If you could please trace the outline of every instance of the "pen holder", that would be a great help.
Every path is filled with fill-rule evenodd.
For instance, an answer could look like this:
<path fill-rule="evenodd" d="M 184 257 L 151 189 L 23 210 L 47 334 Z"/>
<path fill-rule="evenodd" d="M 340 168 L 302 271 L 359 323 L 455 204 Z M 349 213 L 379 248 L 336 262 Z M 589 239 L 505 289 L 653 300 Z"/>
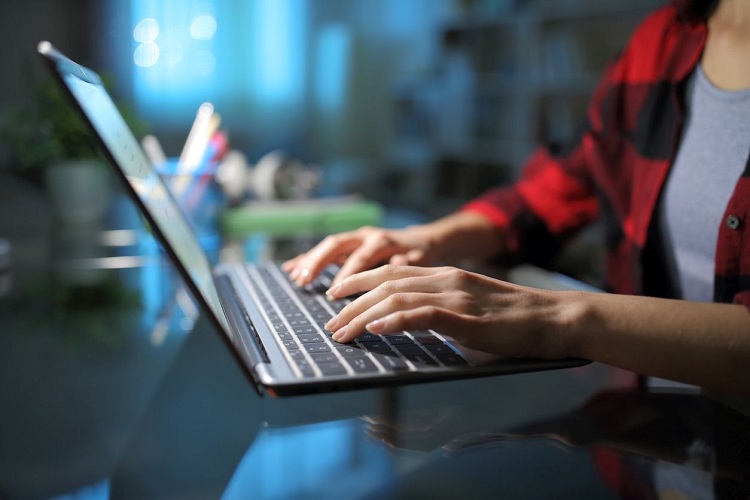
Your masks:
<path fill-rule="evenodd" d="M 198 237 L 202 246 L 208 251 L 217 248 L 219 244 L 217 232 L 217 221 L 220 214 L 226 206 L 226 200 L 215 180 L 217 162 L 210 162 L 199 165 L 198 168 L 188 171 L 182 169 L 177 159 L 169 159 L 168 161 L 156 167 L 158 173 L 169 189 L 174 198 L 192 226 Z"/>

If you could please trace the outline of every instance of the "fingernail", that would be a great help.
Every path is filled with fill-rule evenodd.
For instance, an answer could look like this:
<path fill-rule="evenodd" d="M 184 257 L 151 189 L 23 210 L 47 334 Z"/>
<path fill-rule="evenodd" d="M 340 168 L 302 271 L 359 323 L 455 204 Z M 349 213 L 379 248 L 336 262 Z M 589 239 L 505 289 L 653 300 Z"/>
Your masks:
<path fill-rule="evenodd" d="M 341 338 L 345 335 L 346 331 L 346 326 L 343 327 L 333 334 L 332 339 L 335 341 L 340 342 Z"/>
<path fill-rule="evenodd" d="M 385 321 L 382 319 L 377 319 L 367 324 L 366 327 L 367 331 L 371 333 L 377 333 L 383 330 L 385 326 Z"/>
<path fill-rule="evenodd" d="M 289 275 L 289 279 L 292 281 L 296 281 L 297 278 L 300 272 L 300 268 L 296 267 L 292 269 Z"/>
<path fill-rule="evenodd" d="M 336 326 L 338 325 L 339 321 L 339 316 L 337 315 L 333 317 L 324 325 L 325 329 L 333 332 Z"/>
<path fill-rule="evenodd" d="M 300 286 L 304 286 L 309 281 L 308 279 L 310 275 L 311 274 L 309 269 L 305 268 L 300 271 L 298 275 L 294 280 L 296 284 Z"/>
<path fill-rule="evenodd" d="M 341 283 L 336 283 L 327 290 L 326 293 L 327 296 L 332 299 L 336 299 L 337 298 L 337 294 L 341 287 Z"/>

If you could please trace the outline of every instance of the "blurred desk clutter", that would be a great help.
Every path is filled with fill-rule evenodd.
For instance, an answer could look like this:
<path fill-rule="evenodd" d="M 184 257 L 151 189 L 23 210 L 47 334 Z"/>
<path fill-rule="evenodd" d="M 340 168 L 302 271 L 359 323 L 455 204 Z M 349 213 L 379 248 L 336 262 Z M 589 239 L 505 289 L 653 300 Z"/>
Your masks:
<path fill-rule="evenodd" d="M 263 155 L 253 166 L 249 163 L 244 153 L 230 147 L 229 136 L 221 127 L 221 119 L 211 103 L 205 102 L 199 108 L 179 159 L 168 158 L 155 135 L 147 135 L 141 141 L 143 148 L 199 232 L 211 226 L 225 236 L 235 237 L 261 233 L 269 237 L 322 236 L 335 232 L 355 229 L 364 225 L 376 225 L 382 222 L 383 208 L 377 203 L 346 195 L 321 198 L 314 196 L 322 178 L 318 167 L 306 164 L 280 150 L 275 150 Z"/>
<path fill-rule="evenodd" d="M 230 208 L 224 211 L 220 219 L 221 232 L 228 236 L 248 235 L 260 231 L 270 236 L 292 236 L 297 235 L 318 236 L 355 229 L 364 225 L 379 225 L 383 215 L 383 208 L 377 203 L 364 201 L 354 197 L 340 197 L 332 199 L 267 201 L 249 202 L 240 207 Z"/>

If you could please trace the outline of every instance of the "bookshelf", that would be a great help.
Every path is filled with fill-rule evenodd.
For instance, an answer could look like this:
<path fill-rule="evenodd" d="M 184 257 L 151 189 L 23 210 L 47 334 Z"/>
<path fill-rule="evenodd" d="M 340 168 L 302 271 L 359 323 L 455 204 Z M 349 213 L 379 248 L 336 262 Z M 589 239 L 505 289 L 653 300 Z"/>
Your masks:
<path fill-rule="evenodd" d="M 396 105 L 396 119 L 400 120 L 411 109 L 420 109 L 421 129 L 415 135 L 395 137 L 394 160 L 412 170 L 419 161 L 429 165 L 426 181 L 418 184 L 423 189 L 428 188 L 434 196 L 430 215 L 439 216 L 490 186 L 513 180 L 523 162 L 540 142 L 565 142 L 573 138 L 583 118 L 589 97 L 606 65 L 622 46 L 642 17 L 663 3 L 655 0 L 547 0 L 525 1 L 515 0 L 500 8 L 490 8 L 498 2 L 464 1 L 455 18 L 440 30 L 440 54 L 435 73 L 420 86 L 412 83 L 407 99 L 402 92 Z"/>

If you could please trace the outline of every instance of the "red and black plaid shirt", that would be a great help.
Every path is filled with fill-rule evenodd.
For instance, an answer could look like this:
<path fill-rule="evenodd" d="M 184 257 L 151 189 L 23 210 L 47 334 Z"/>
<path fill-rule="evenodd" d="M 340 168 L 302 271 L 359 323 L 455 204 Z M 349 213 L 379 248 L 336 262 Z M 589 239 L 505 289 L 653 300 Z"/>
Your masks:
<path fill-rule="evenodd" d="M 516 256 L 539 262 L 551 256 L 552 251 L 584 226 L 599 218 L 604 220 L 607 252 L 607 287 L 615 293 L 661 295 L 659 288 L 664 276 L 649 233 L 660 193 L 677 151 L 684 122 L 687 78 L 699 62 L 706 41 L 707 29 L 705 20 L 688 21 L 675 6 L 667 6 L 653 13 L 639 26 L 622 52 L 608 68 L 591 101 L 585 130 L 573 146 L 563 152 L 542 147 L 529 159 L 518 182 L 512 186 L 494 189 L 467 204 L 463 209 L 481 213 L 509 235 L 508 247 Z M 749 161 L 728 203 L 718 235 L 714 287 L 715 301 L 740 303 L 750 308 L 750 168 Z"/>

